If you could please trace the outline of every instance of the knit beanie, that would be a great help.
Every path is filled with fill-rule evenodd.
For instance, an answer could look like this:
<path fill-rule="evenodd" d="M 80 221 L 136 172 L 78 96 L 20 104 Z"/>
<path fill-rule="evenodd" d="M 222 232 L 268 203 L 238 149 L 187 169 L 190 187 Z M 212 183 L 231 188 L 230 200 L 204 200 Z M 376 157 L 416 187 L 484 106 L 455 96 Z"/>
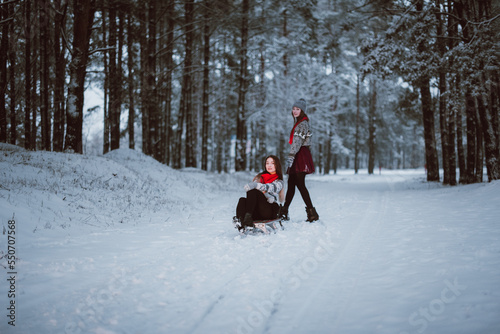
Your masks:
<path fill-rule="evenodd" d="M 305 99 L 301 98 L 299 100 L 294 103 L 292 109 L 293 107 L 297 107 L 299 108 L 305 113 L 307 108 L 307 104 Z"/>

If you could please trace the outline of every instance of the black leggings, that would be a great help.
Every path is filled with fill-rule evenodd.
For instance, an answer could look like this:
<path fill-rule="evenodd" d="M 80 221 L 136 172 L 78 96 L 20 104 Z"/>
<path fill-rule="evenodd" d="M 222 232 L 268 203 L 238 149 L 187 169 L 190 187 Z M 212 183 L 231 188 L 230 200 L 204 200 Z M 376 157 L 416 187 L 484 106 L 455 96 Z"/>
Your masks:
<path fill-rule="evenodd" d="M 276 218 L 278 213 L 279 207 L 277 203 L 269 203 L 266 198 L 264 194 L 260 191 L 256 189 L 252 189 L 246 193 L 246 198 L 240 198 L 237 206 L 236 213 L 237 217 L 242 221 L 246 213 L 251 213 L 253 220 L 266 219 L 271 219 Z"/>
<path fill-rule="evenodd" d="M 305 185 L 305 181 L 306 173 L 300 172 L 302 173 L 290 173 L 288 179 L 288 185 L 285 202 L 284 206 L 287 210 L 293 199 L 295 192 L 295 186 L 299 189 L 303 200 L 307 207 L 309 208 L 313 207 L 311 199 L 308 191 Z"/>

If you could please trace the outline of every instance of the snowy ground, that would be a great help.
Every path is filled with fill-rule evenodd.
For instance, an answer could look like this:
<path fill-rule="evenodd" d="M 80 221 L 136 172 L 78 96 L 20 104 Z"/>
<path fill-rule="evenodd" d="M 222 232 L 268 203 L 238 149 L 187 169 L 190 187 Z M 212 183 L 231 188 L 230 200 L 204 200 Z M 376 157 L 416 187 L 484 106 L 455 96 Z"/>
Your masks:
<path fill-rule="evenodd" d="M 246 173 L 218 175 L 195 170 L 172 170 L 137 152 L 121 149 L 102 157 L 33 152 L 2 144 L 0 148 L 0 265 L 0 333 L 350 333 L 500 333 L 500 182 L 451 187 L 425 183 L 424 170 L 402 171 L 382 171 L 381 175 L 353 174 L 351 170 L 328 176 L 307 176 L 307 184 L 322 222 L 312 224 L 304 223 L 305 213 L 302 200 L 297 192 L 291 210 L 292 221 L 275 235 L 240 237 L 230 223 L 238 198 L 244 194 L 243 186 L 253 175 Z"/>

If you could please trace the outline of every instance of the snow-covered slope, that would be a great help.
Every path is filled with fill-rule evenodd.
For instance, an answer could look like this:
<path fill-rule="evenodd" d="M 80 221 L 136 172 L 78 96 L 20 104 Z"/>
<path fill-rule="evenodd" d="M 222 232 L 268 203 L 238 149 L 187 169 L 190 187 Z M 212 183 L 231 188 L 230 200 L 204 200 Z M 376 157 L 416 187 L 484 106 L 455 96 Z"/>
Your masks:
<path fill-rule="evenodd" d="M 353 175 L 351 170 L 328 176 L 307 176 L 307 185 L 322 221 L 314 224 L 304 223 L 305 211 L 298 191 L 291 207 L 292 221 L 275 235 L 240 237 L 230 224 L 238 198 L 244 195 L 243 186 L 253 176 L 248 173 L 218 175 L 193 169 L 179 171 L 171 169 L 136 151 L 121 148 L 102 157 L 42 152 L 29 152 L 11 145 L 0 145 L 0 280 L 0 333 L 497 333 L 500 329 L 500 186 L 499 182 L 453 187 L 425 183 L 423 171 L 383 171 L 381 175 Z M 9 324 L 14 314 L 15 327 Z"/>

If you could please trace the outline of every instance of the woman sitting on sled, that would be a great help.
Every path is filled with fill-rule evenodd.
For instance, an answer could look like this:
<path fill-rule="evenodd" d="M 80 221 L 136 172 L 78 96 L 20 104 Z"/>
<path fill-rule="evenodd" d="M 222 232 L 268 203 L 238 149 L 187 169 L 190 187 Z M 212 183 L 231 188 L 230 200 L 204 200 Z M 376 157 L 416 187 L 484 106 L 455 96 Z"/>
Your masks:
<path fill-rule="evenodd" d="M 243 230 L 247 226 L 251 226 L 254 220 L 274 219 L 278 217 L 280 207 L 278 203 L 284 202 L 284 184 L 281 164 L 278 157 L 271 155 L 265 159 L 265 171 L 256 175 L 252 182 L 245 185 L 244 188 L 247 192 L 245 197 L 240 198 L 237 207 L 236 212 L 235 223 L 239 230 Z"/>

